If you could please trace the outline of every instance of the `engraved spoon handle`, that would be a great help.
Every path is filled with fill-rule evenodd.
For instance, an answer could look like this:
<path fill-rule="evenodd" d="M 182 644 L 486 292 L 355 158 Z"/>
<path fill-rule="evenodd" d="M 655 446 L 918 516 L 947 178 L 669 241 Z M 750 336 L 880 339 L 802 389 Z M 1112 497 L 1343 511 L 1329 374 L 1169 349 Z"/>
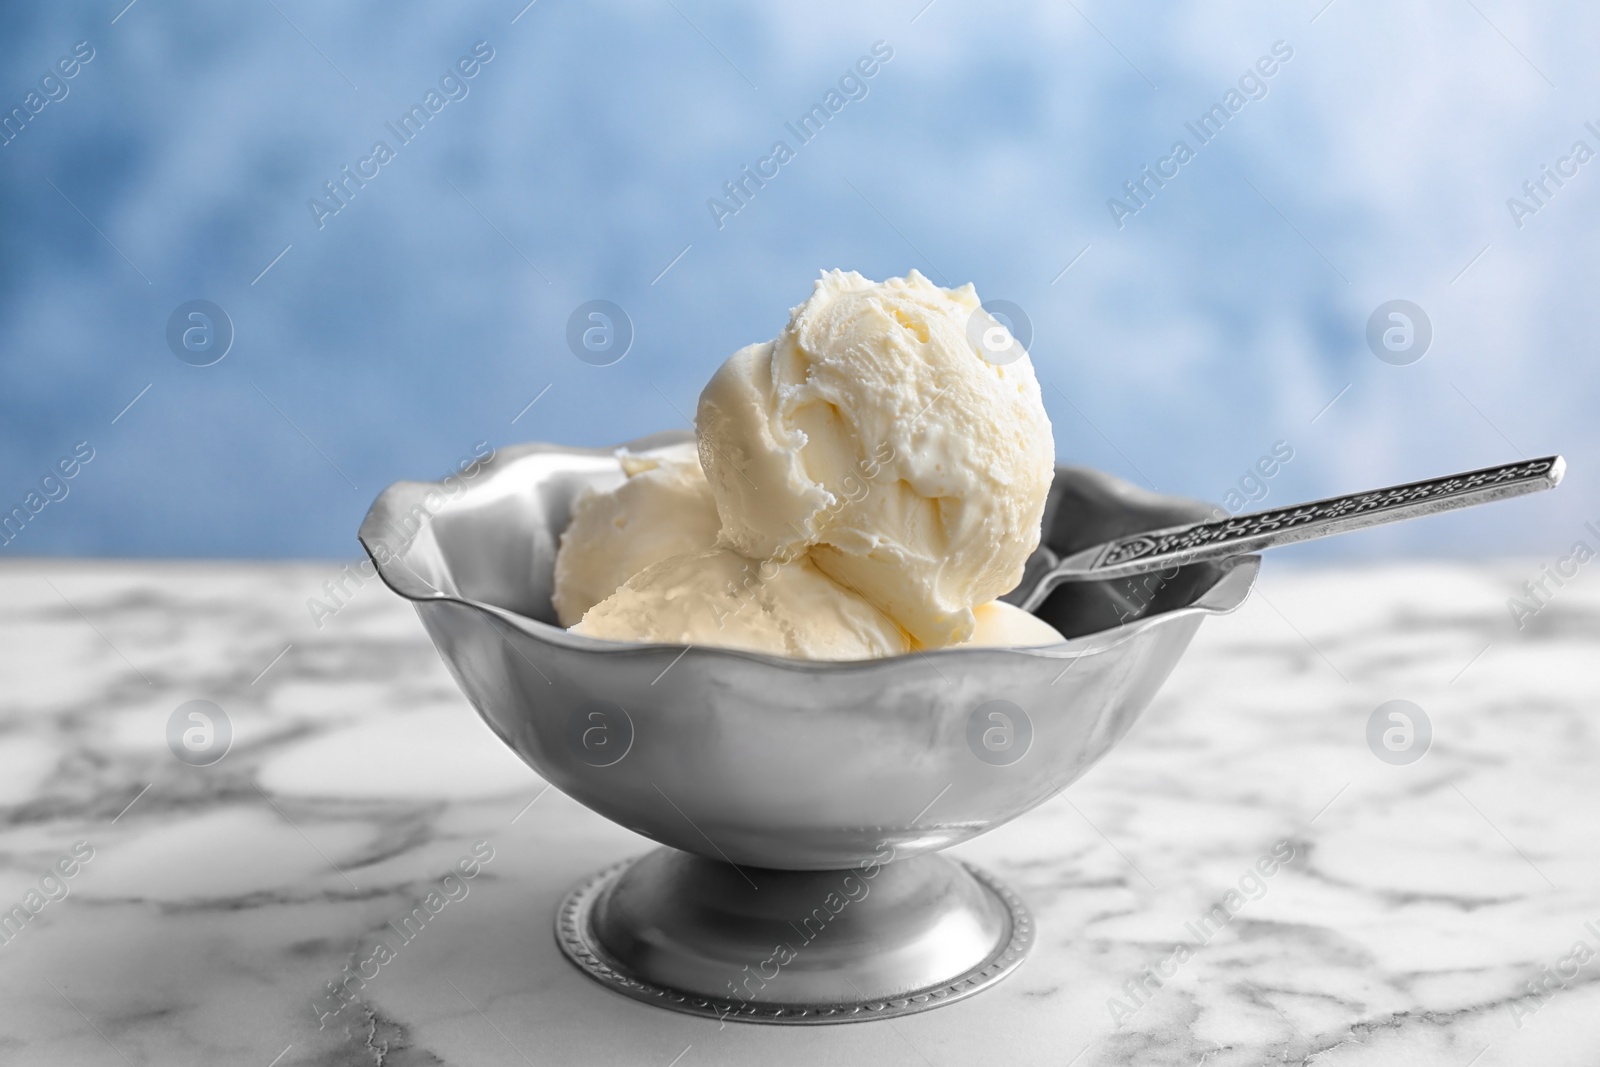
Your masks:
<path fill-rule="evenodd" d="M 1172 566 L 1241 555 L 1273 547 L 1480 504 L 1550 488 L 1561 482 L 1566 462 L 1558 455 L 1301 504 L 1145 532 L 1098 544 L 1063 559 L 1047 572 L 1020 606 L 1031 611 L 1041 604 L 1055 586 L 1067 581 L 1108 580 L 1166 569 Z"/>

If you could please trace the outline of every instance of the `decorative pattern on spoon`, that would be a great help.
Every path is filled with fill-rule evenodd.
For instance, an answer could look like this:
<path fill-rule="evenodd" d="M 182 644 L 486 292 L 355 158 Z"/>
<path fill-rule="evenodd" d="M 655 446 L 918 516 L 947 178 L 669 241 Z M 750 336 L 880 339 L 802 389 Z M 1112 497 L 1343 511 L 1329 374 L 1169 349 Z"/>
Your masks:
<path fill-rule="evenodd" d="M 1047 573 L 1022 605 L 1028 611 L 1038 606 L 1056 585 L 1064 581 L 1107 580 L 1155 571 L 1182 564 L 1247 554 L 1261 549 L 1471 506 L 1554 487 L 1565 473 L 1565 460 L 1557 455 L 1344 496 L 1137 534 L 1096 545 L 1065 558 Z"/>

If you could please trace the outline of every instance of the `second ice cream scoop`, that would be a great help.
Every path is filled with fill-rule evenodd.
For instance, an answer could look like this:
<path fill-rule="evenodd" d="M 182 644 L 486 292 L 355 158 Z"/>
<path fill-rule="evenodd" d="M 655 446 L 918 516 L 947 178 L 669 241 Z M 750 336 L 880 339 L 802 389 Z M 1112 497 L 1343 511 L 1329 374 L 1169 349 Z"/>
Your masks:
<path fill-rule="evenodd" d="M 910 650 L 906 635 L 875 607 L 830 580 L 805 557 L 786 562 L 753 560 L 723 547 L 671 557 L 641 571 L 605 600 L 588 611 L 572 632 L 586 636 L 622 640 L 720 646 L 814 660 L 856 660 L 898 655 Z"/>
<path fill-rule="evenodd" d="M 671 556 L 711 548 L 720 527 L 715 504 L 700 467 L 695 446 L 685 443 L 639 453 L 620 452 L 617 458 L 627 479 L 610 490 L 585 489 L 573 503 L 571 520 L 562 535 L 554 569 L 554 605 L 562 625 L 575 625 L 590 608 L 613 594 L 625 581 L 649 566 Z"/>

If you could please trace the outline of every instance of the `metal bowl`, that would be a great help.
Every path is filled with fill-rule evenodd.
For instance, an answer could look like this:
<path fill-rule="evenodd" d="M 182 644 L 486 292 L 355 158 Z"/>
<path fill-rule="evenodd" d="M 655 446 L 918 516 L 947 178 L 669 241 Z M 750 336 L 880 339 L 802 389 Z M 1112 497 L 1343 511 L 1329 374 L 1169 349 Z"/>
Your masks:
<path fill-rule="evenodd" d="M 1035 612 L 1069 638 L 1064 644 L 1030 649 L 950 649 L 858 662 L 803 661 L 717 647 L 621 643 L 573 635 L 558 625 L 551 603 L 553 562 L 572 500 L 584 486 L 610 486 L 624 477 L 611 450 L 531 444 L 502 450 L 483 465 L 439 482 L 399 482 L 379 495 L 358 535 L 390 589 L 411 600 L 450 671 L 491 729 L 545 779 L 598 813 L 666 846 L 738 870 L 748 883 L 781 881 L 783 872 L 842 872 L 925 859 L 922 883 L 942 885 L 966 869 L 928 854 L 981 834 L 1031 809 L 1071 783 L 1123 737 L 1173 668 L 1203 618 L 1241 605 L 1258 573 L 1259 557 L 1187 566 L 1163 575 L 1062 586 Z M 1046 512 L 1043 541 L 1018 595 L 1057 557 L 1109 538 L 1195 519 L 1212 511 L 1204 504 L 1148 493 L 1095 470 L 1059 467 Z M 605 936 L 604 898 L 621 910 L 630 890 L 606 884 L 584 898 L 600 907 L 567 950 L 594 954 L 601 970 L 649 971 L 662 946 L 629 946 L 624 935 Z M 968 876 L 960 892 L 945 887 L 934 897 L 982 896 L 973 942 L 1011 939 L 1024 916 L 989 879 Z M 800 993 L 724 1000 L 734 1010 L 775 1003 L 794 1020 L 794 1006 L 826 1007 L 830 962 L 811 952 L 815 982 L 791 982 Z M 657 967 L 650 997 L 678 1008 L 660 990 L 707 999 L 705 986 L 754 934 L 738 936 L 707 975 Z M 832 1006 L 879 1001 L 960 960 L 918 964 L 861 997 L 834 996 Z M 649 862 L 683 867 L 677 891 L 704 897 L 706 883 L 738 885 L 724 867 L 701 868 L 669 856 Z M 671 877 L 656 869 L 649 887 L 634 885 L 629 924 L 670 924 L 670 917 L 642 915 L 639 902 L 672 898 Z M 703 944 L 748 906 L 724 899 L 733 917 L 683 919 L 685 939 Z M 685 440 L 687 433 L 668 433 L 628 443 L 634 450 Z M 861 907 L 852 915 L 867 923 L 890 921 Z M 975 946 L 960 959 L 984 963 Z"/>

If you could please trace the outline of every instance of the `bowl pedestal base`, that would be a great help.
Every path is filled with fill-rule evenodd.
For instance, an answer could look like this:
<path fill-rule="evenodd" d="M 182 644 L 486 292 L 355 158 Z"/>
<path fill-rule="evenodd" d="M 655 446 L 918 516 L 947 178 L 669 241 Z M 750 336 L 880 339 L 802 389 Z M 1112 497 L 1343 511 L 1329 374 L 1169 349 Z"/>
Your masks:
<path fill-rule="evenodd" d="M 588 975 L 623 995 L 678 1011 L 723 1019 L 782 1024 L 807 1024 L 861 1021 L 921 1011 L 962 999 L 1001 980 L 1022 961 L 1033 941 L 1032 917 L 1015 894 L 980 869 L 932 853 L 882 864 L 842 870 L 795 871 L 733 866 L 666 847 L 600 871 L 572 891 L 558 908 L 555 933 L 563 952 Z"/>

